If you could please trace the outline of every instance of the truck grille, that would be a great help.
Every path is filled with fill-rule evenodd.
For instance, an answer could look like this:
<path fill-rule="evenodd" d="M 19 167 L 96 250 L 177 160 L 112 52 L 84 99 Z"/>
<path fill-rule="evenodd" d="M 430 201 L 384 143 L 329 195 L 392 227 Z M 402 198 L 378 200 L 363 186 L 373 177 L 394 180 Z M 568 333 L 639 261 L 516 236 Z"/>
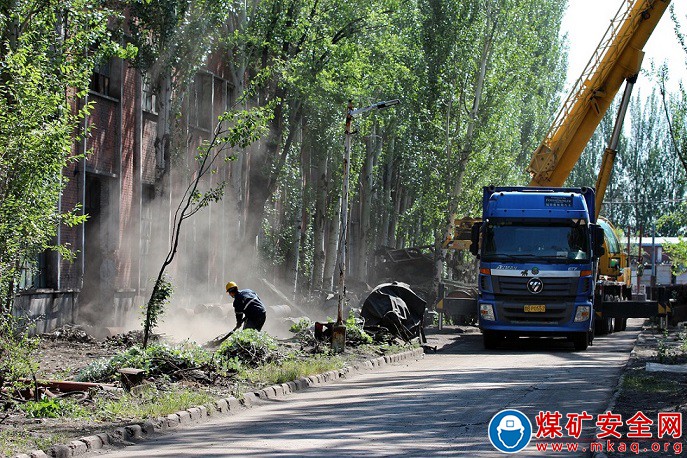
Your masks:
<path fill-rule="evenodd" d="M 561 296 L 572 298 L 576 295 L 579 283 L 579 277 L 563 277 L 559 278 L 553 277 L 540 277 L 544 285 L 542 292 L 535 295 L 529 292 L 527 288 L 527 283 L 531 277 L 519 277 L 493 276 L 492 279 L 494 283 L 494 293 L 497 295 L 520 296 L 525 296 L 539 300 L 543 298 L 555 298 L 558 300 L 564 299 Z"/>

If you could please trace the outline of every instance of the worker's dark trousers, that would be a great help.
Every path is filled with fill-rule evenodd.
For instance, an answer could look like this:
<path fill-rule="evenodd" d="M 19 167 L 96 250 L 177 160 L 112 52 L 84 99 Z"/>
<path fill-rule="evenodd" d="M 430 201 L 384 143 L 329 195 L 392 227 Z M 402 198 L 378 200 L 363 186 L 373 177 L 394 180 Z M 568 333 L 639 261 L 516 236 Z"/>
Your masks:
<path fill-rule="evenodd" d="M 246 320 L 244 324 L 243 329 L 255 329 L 260 332 L 266 320 L 266 312 L 261 312 L 263 313 L 258 313 L 250 315 L 251 316 L 246 315 Z"/>

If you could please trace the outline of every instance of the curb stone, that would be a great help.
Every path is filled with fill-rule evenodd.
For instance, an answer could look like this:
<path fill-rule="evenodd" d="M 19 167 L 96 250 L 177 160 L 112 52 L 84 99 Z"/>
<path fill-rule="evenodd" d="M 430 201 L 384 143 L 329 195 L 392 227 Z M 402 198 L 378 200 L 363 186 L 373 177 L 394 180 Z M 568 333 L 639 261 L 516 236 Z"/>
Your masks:
<path fill-rule="evenodd" d="M 49 448 L 47 453 L 40 450 L 35 450 L 28 453 L 15 455 L 14 458 L 69 458 L 85 454 L 91 451 L 98 450 L 113 443 L 127 444 L 144 441 L 155 434 L 178 427 L 206 421 L 220 415 L 233 415 L 242 410 L 263 404 L 269 401 L 282 400 L 293 393 L 328 383 L 382 367 L 388 364 L 393 364 L 413 359 L 417 360 L 424 356 L 424 349 L 421 347 L 392 355 L 387 355 L 340 369 L 306 377 L 280 384 L 269 386 L 257 391 L 245 393 L 240 401 L 233 396 L 217 400 L 212 406 L 197 406 L 162 417 L 116 428 L 108 433 L 101 433 L 84 437 L 71 441 L 66 445 L 58 444 Z M 600 454 L 595 458 L 601 458 Z"/>

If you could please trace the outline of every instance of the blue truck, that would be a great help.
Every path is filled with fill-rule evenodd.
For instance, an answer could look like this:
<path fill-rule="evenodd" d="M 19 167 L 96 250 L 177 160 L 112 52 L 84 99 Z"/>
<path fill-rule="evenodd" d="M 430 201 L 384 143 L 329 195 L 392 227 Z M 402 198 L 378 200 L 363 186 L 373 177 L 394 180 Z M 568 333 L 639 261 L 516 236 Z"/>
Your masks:
<path fill-rule="evenodd" d="M 494 348 L 505 338 L 515 336 L 549 336 L 566 337 L 572 341 L 576 350 L 586 350 L 594 335 L 595 283 L 598 261 L 603 252 L 604 231 L 595 219 L 595 193 L 593 188 L 491 187 L 483 189 L 483 219 L 473 226 L 471 252 L 479 258 L 478 293 L 479 327 L 482 331 L 485 348 Z"/>

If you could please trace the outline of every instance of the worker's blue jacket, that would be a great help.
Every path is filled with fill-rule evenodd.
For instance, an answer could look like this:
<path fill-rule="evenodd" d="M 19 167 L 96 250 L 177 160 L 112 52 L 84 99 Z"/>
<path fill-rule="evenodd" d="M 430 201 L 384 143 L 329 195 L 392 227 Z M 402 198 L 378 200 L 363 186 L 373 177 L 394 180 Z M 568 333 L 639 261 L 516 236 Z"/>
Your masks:
<path fill-rule="evenodd" d="M 266 310 L 259 297 L 253 290 L 248 289 L 238 290 L 235 296 L 233 304 L 237 316 L 245 314 L 248 317 L 254 317 L 265 314 Z"/>

